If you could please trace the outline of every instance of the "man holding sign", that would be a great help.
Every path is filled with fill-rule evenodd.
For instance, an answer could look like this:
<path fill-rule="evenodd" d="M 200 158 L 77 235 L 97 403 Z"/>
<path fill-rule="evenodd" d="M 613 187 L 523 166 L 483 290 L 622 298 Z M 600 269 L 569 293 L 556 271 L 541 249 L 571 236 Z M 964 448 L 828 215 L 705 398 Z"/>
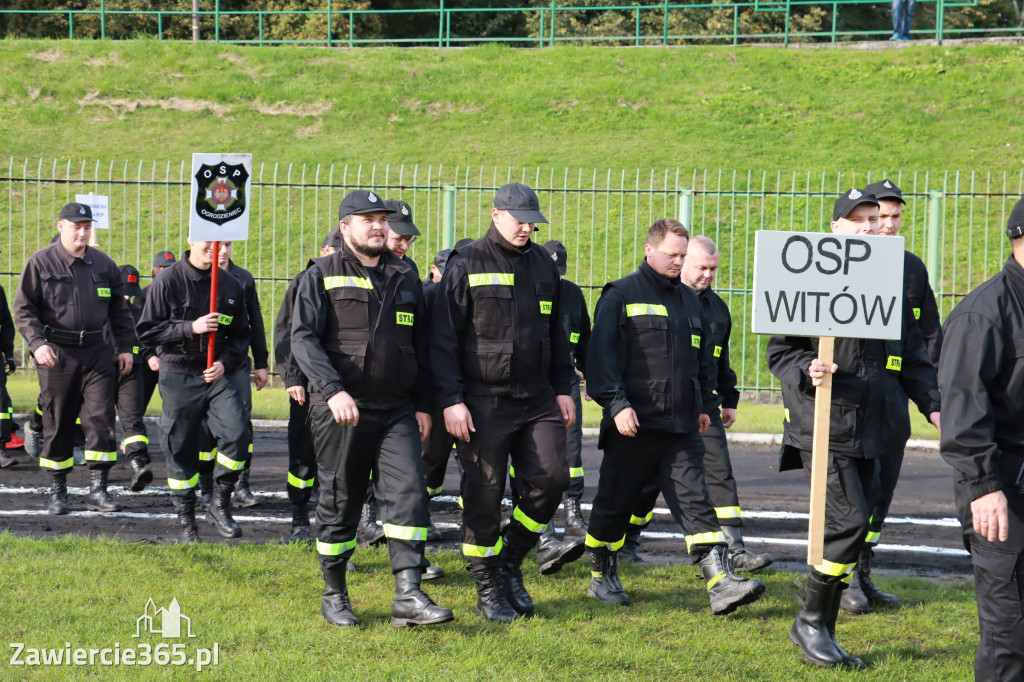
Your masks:
<path fill-rule="evenodd" d="M 790 633 L 791 640 L 801 647 L 805 660 L 821 666 L 863 666 L 861 660 L 846 653 L 835 641 L 835 627 L 842 591 L 846 587 L 862 549 L 869 522 L 869 497 L 881 441 L 879 436 L 889 415 L 907 412 L 906 399 L 892 400 L 901 393 L 891 387 L 898 383 L 937 427 L 939 422 L 939 400 L 934 369 L 908 308 L 904 310 L 901 339 L 835 338 L 834 363 L 819 360 L 819 339 L 800 336 L 772 336 L 766 351 L 770 370 L 781 382 L 786 414 L 780 472 L 803 467 L 810 475 L 815 417 L 815 393 L 827 374 L 832 374 L 829 422 L 827 493 L 825 501 L 824 560 L 811 568 L 802 605 Z M 837 249 L 831 250 L 819 242 L 816 252 L 821 258 L 814 267 L 821 273 L 847 276 L 851 283 L 879 277 L 878 265 L 872 263 L 872 245 L 879 241 L 832 239 Z M 853 188 L 835 200 L 831 230 L 836 235 L 876 235 L 878 231 L 878 202 L 873 194 Z M 848 305 L 854 298 L 844 286 L 841 294 L 806 293 L 832 297 L 821 316 L 828 314 L 841 330 L 860 314 L 867 325 L 884 318 L 876 306 L 864 311 L 871 299 L 861 294 L 862 308 Z M 810 265 L 784 251 L 783 260 L 791 272 Z M 892 296 L 902 297 L 902 286 Z"/>

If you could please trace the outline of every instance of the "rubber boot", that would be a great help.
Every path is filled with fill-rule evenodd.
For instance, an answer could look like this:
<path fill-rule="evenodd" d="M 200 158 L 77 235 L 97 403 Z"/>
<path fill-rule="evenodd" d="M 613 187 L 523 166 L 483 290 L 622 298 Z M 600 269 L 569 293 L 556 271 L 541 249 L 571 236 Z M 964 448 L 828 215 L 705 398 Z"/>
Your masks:
<path fill-rule="evenodd" d="M 109 496 L 107 491 L 109 476 L 109 468 L 97 468 L 89 470 L 90 484 L 90 491 L 86 497 L 86 508 L 93 511 L 114 512 L 122 510 L 121 505 L 113 501 Z"/>
<path fill-rule="evenodd" d="M 539 570 L 542 575 L 550 575 L 556 573 L 565 565 L 577 560 L 583 555 L 585 548 L 583 540 L 577 538 L 560 541 L 554 531 L 553 524 L 548 524 L 547 528 L 542 532 L 537 549 L 537 559 Z"/>
<path fill-rule="evenodd" d="M 229 485 L 217 484 L 212 496 L 212 502 L 207 512 L 207 517 L 215 527 L 220 535 L 227 538 L 236 538 L 242 536 L 242 531 L 233 518 L 231 511 L 231 505 L 232 489 Z"/>
<path fill-rule="evenodd" d="M 48 502 L 48 513 L 54 515 L 62 515 L 67 514 L 69 510 L 66 480 L 66 472 L 62 472 L 52 475 L 52 484 L 51 493 Z"/>
<path fill-rule="evenodd" d="M 840 604 L 843 609 L 851 613 L 863 615 L 871 612 L 871 604 L 863 590 L 860 582 L 859 563 L 852 573 L 848 588 L 842 594 Z"/>
<path fill-rule="evenodd" d="M 195 509 L 196 501 L 193 493 L 193 497 L 186 497 L 172 496 L 172 502 L 177 514 L 180 528 L 178 537 L 178 541 L 182 543 L 195 543 L 200 542 L 197 523 L 195 515 Z"/>
<path fill-rule="evenodd" d="M 630 601 L 619 578 L 617 570 L 617 552 L 603 553 L 587 550 L 591 571 L 591 579 L 587 592 L 589 596 L 606 603 L 620 605 L 629 605 Z"/>
<path fill-rule="evenodd" d="M 214 486 L 212 469 L 210 472 L 199 474 L 200 499 L 200 506 L 204 511 L 209 509 L 211 505 Z"/>
<path fill-rule="evenodd" d="M 844 664 L 844 659 L 829 629 L 829 621 L 839 588 L 839 581 L 823 581 L 813 571 L 808 579 L 801 606 L 790 632 L 790 639 L 801 649 L 804 660 L 823 667 L 836 667 Z"/>
<path fill-rule="evenodd" d="M 757 579 L 739 578 L 734 572 L 725 546 L 715 545 L 700 559 L 699 564 L 708 589 L 712 612 L 715 615 L 723 615 L 733 612 L 739 607 L 757 601 L 765 590 L 765 585 Z"/>
<path fill-rule="evenodd" d="M 384 543 L 386 539 L 383 529 L 377 522 L 377 508 L 375 503 L 364 503 L 357 531 L 358 543 L 362 546 L 375 546 Z"/>
<path fill-rule="evenodd" d="M 129 466 L 132 472 L 132 476 L 130 486 L 130 490 L 134 492 L 141 492 L 153 479 L 153 474 L 147 465 L 148 463 L 143 456 L 136 456 L 129 459 Z"/>
<path fill-rule="evenodd" d="M 582 514 L 581 503 L 581 496 L 567 495 L 563 499 L 566 520 L 565 523 L 565 535 L 572 535 L 581 537 L 585 537 L 588 529 L 588 526 Z"/>
<path fill-rule="evenodd" d="M 863 667 L 862 660 L 847 653 L 838 643 L 835 638 L 836 625 L 842 593 L 847 587 L 845 583 L 839 582 L 832 601 L 827 621 L 827 625 L 829 633 L 835 645 L 843 660 L 843 663 L 852 667 Z"/>
<path fill-rule="evenodd" d="M 34 459 L 38 459 L 41 454 L 43 446 L 43 436 L 42 432 L 31 429 L 26 425 L 24 434 L 25 443 L 24 448 L 26 453 Z"/>
<path fill-rule="evenodd" d="M 640 537 L 643 528 L 630 524 L 627 530 L 623 546 L 618 553 L 618 562 L 632 564 L 639 566 L 645 566 L 647 565 L 639 553 Z"/>
<path fill-rule="evenodd" d="M 500 556 L 502 563 L 501 573 L 504 579 L 504 590 L 508 601 L 517 612 L 522 615 L 531 615 L 535 607 L 532 599 L 525 587 L 521 567 L 523 560 L 537 541 L 536 535 L 523 527 L 518 521 L 509 524 L 509 529 L 504 538 Z"/>
<path fill-rule="evenodd" d="M 730 557 L 735 571 L 742 572 L 760 570 L 772 564 L 774 560 L 770 554 L 756 554 L 747 550 L 743 543 L 741 531 L 739 526 L 722 525 L 722 531 L 728 543 Z"/>
<path fill-rule="evenodd" d="M 401 627 L 436 624 L 453 621 L 453 612 L 434 603 L 427 594 L 420 589 L 421 573 L 421 568 L 409 568 L 395 573 L 395 592 L 391 612 L 391 623 L 393 627 Z"/>
<path fill-rule="evenodd" d="M 352 610 L 346 584 L 347 560 L 342 560 L 334 563 L 329 569 L 321 562 L 321 569 L 325 585 L 321 606 L 321 615 L 330 624 L 341 627 L 353 627 L 361 623 Z"/>
<path fill-rule="evenodd" d="M 303 503 L 292 502 L 292 518 L 289 542 L 295 542 L 308 544 L 312 543 L 308 510 L 307 505 Z"/>
<path fill-rule="evenodd" d="M 251 469 L 250 466 L 246 466 L 241 472 L 233 493 L 233 501 L 238 507 L 247 508 L 259 505 L 259 501 L 252 493 L 249 486 L 249 477 Z"/>
<path fill-rule="evenodd" d="M 863 593 L 871 604 L 892 607 L 900 607 L 901 603 L 898 597 L 894 594 L 882 592 L 873 582 L 871 578 L 871 564 L 874 554 L 873 548 L 865 547 L 862 551 L 855 571 L 858 575 L 861 588 Z"/>
<path fill-rule="evenodd" d="M 521 617 L 519 613 L 513 607 L 505 594 L 504 581 L 501 569 L 489 567 L 484 569 L 473 571 L 478 597 L 476 612 L 485 617 L 488 621 L 503 623 L 511 622 Z"/>

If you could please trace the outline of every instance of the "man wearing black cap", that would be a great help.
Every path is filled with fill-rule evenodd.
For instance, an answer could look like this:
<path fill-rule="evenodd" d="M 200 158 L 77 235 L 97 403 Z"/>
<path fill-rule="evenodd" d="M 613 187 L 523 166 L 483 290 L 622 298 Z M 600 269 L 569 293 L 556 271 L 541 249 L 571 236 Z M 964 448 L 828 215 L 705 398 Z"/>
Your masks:
<path fill-rule="evenodd" d="M 834 362 L 830 367 L 817 358 L 817 338 L 789 336 L 772 336 L 767 347 L 768 368 L 780 382 L 786 414 L 779 471 L 802 468 L 810 475 L 815 393 L 826 373 L 833 373 L 828 473 L 823 564 L 811 568 L 802 605 L 790 633 L 791 640 L 801 647 L 804 659 L 823 667 L 862 666 L 861 660 L 846 653 L 835 641 L 835 626 L 841 598 L 861 553 L 869 523 L 871 489 L 876 463 L 890 429 L 888 425 L 906 417 L 908 394 L 937 428 L 939 424 L 939 399 L 934 370 L 909 309 L 904 309 L 903 338 L 896 341 L 848 338 L 835 338 Z M 878 201 L 872 193 L 855 188 L 841 194 L 835 201 L 831 229 L 836 234 L 878 234 Z M 892 387 L 897 383 L 905 394 Z"/>
<path fill-rule="evenodd" d="M 57 226 L 61 239 L 30 256 L 21 275 L 15 299 L 14 320 L 37 362 L 44 438 L 39 464 L 51 473 L 53 482 L 48 511 L 52 514 L 68 513 L 66 477 L 73 464 L 73 430 L 80 415 L 85 436 L 85 456 L 90 472 L 90 492 L 86 502 L 89 509 L 112 512 L 121 508 L 107 494 L 108 471 L 116 463 L 117 450 L 114 438 L 114 395 L 117 369 L 110 359 L 115 350 L 104 341 L 104 325 L 109 323 L 116 345 L 117 365 L 122 375 L 130 373 L 133 363 L 132 348 L 138 344 L 134 322 L 124 297 L 124 283 L 116 265 L 106 254 L 88 246 L 93 220 L 92 210 L 87 204 L 69 203 L 62 208 Z"/>
<path fill-rule="evenodd" d="M 146 365 L 143 369 L 143 407 L 147 408 L 159 380 L 159 358 L 155 352 L 150 351 L 146 358 Z M 168 251 L 161 251 L 154 256 L 151 273 L 151 277 L 155 278 L 158 273 L 168 268 L 176 262 L 174 254 Z M 144 308 L 150 286 L 141 289 L 138 304 L 140 308 Z"/>
<path fill-rule="evenodd" d="M 1012 209 L 1006 228 L 1012 251 L 1002 270 L 972 291 L 952 311 L 945 322 L 943 349 L 939 365 L 939 383 L 943 399 L 943 428 L 940 444 L 942 458 L 955 469 L 955 499 L 966 545 L 973 559 L 980 633 L 974 664 L 976 680 L 1024 680 L 1024 628 L 1021 624 L 1021 596 L 1024 592 L 1024 453 L 1019 445 L 1024 442 L 1024 321 L 1024 197 Z"/>
<path fill-rule="evenodd" d="M 387 241 L 387 247 L 406 263 L 410 266 L 415 276 L 419 279 L 418 269 L 414 261 L 406 255 L 420 233 L 413 220 L 410 205 L 404 201 L 387 199 L 384 204 L 390 211 L 388 220 L 389 230 Z"/>
<path fill-rule="evenodd" d="M 530 240 L 538 222 L 546 223 L 536 193 L 524 184 L 510 183 L 501 187 L 495 195 L 491 226 L 482 238 L 454 251 L 446 266 L 434 308 L 432 335 L 432 358 L 438 396 L 448 432 L 463 442 L 456 454 L 463 466 L 463 552 L 475 577 L 478 595 L 477 611 L 491 621 L 508 622 L 533 611 L 532 601 L 523 584 L 521 562 L 550 522 L 570 481 L 564 455 L 566 431 L 575 421 L 576 411 L 571 395 L 573 368 L 558 295 L 559 275 L 548 254 Z M 520 490 L 506 534 L 500 535 L 501 507 L 510 453 Z M 579 558 L 583 546 L 574 544 L 559 564 Z"/>
<path fill-rule="evenodd" d="M 221 536 L 232 538 L 241 536 L 242 532 L 231 513 L 231 494 L 247 454 L 247 446 L 251 438 L 241 399 L 234 384 L 224 376 L 226 368 L 239 366 L 247 353 L 249 342 L 249 325 L 242 287 L 226 270 L 219 273 L 215 312 L 210 312 L 213 259 L 213 242 L 190 242 L 184 258 L 171 266 L 154 280 L 137 328 L 141 342 L 155 348 L 160 362 L 159 378 L 163 412 L 160 422 L 161 447 L 166 457 L 168 484 L 180 526 L 179 540 L 193 543 L 199 540 L 195 517 L 196 489 L 199 477 L 199 441 L 204 418 L 218 442 L 214 479 L 215 489 L 207 517 Z M 213 365 L 207 368 L 208 342 L 211 334 L 215 335 L 215 355 Z"/>
<path fill-rule="evenodd" d="M 291 349 L 298 366 L 310 383 L 310 422 L 321 480 L 321 495 L 317 513 L 319 532 L 316 544 L 325 585 L 320 612 L 330 624 L 346 627 L 360 624 L 351 607 L 346 584 L 346 567 L 356 545 L 358 519 L 371 471 L 382 509 L 395 584 L 391 624 L 397 627 L 442 623 L 452 619 L 452 612 L 436 605 L 420 588 L 425 561 L 427 498 L 418 444 L 429 435 L 433 400 L 421 285 L 407 264 L 386 248 L 389 209 L 374 191 L 358 190 L 345 196 L 338 211 L 343 244 L 338 252 L 312 261 L 298 283 L 293 312 Z"/>

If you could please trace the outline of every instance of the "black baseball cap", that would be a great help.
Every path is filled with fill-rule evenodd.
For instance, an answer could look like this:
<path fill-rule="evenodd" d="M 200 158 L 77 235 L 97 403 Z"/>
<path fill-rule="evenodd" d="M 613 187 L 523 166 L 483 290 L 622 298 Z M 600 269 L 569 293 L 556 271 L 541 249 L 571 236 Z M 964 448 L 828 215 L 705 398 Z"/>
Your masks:
<path fill-rule="evenodd" d="M 161 251 L 154 256 L 153 263 L 153 267 L 166 267 L 171 265 L 176 262 L 174 254 L 168 251 Z"/>
<path fill-rule="evenodd" d="M 413 221 L 411 207 L 406 202 L 399 200 L 389 200 L 384 201 L 386 207 L 392 211 L 388 217 L 388 221 L 390 229 L 397 234 L 403 236 L 418 236 L 420 232 Z"/>
<path fill-rule="evenodd" d="M 539 200 L 535 191 L 526 185 L 519 183 L 509 183 L 498 189 L 494 199 L 494 208 L 500 210 L 506 210 L 521 223 L 549 223 L 539 209 Z"/>
<path fill-rule="evenodd" d="M 879 207 L 878 202 L 874 194 L 865 190 L 853 188 L 852 189 L 839 195 L 835 201 L 833 213 L 833 221 L 847 217 L 853 209 L 862 204 L 871 204 Z"/>
<path fill-rule="evenodd" d="M 336 249 L 342 247 L 343 239 L 339 228 L 334 228 L 328 232 L 323 239 L 321 245 L 321 249 L 329 246 Z"/>
<path fill-rule="evenodd" d="M 372 191 L 366 190 L 357 190 L 351 192 L 342 199 L 339 209 L 339 220 L 349 215 L 376 212 L 381 212 L 392 213 L 392 209 L 387 208 L 383 199 Z"/>
<path fill-rule="evenodd" d="M 137 296 L 141 294 L 141 288 L 139 282 L 139 272 L 133 265 L 123 265 L 118 268 L 124 282 L 125 288 L 125 294 L 129 296 Z"/>
<path fill-rule="evenodd" d="M 875 195 L 877 200 L 894 200 L 903 204 L 907 204 L 903 198 L 900 188 L 889 180 L 887 179 L 879 182 L 872 183 L 866 186 L 865 190 Z"/>
<path fill-rule="evenodd" d="M 457 241 L 452 249 L 457 251 L 457 250 L 471 243 L 476 240 L 469 238 L 464 238 Z"/>
<path fill-rule="evenodd" d="M 563 244 L 556 240 L 551 240 L 543 244 L 543 247 L 552 258 L 560 275 L 564 277 L 567 271 L 567 251 Z"/>
<path fill-rule="evenodd" d="M 443 249 L 435 254 L 434 261 L 434 265 L 443 272 L 444 269 L 452 252 L 450 249 Z"/>
<path fill-rule="evenodd" d="M 73 202 L 65 205 L 61 210 L 59 216 L 59 220 L 67 220 L 71 222 L 94 222 L 92 210 L 90 206 L 82 203 Z"/>
<path fill-rule="evenodd" d="M 1024 236 L 1024 196 L 1013 206 L 1006 227 L 1006 233 L 1010 239 L 1015 239 Z"/>

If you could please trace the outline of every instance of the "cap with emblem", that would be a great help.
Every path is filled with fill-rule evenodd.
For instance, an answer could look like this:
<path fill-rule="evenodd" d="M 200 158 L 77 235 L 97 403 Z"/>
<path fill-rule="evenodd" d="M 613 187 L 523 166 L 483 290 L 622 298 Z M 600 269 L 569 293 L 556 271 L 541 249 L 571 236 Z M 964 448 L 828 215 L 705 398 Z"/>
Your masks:
<path fill-rule="evenodd" d="M 1010 239 L 1015 239 L 1024 236 L 1024 196 L 1013 206 L 1006 227 L 1006 233 Z"/>
<path fill-rule="evenodd" d="M 137 296 L 141 294 L 141 289 L 139 281 L 139 272 L 133 265 L 123 265 L 118 268 L 125 286 L 124 291 L 126 296 Z"/>
<path fill-rule="evenodd" d="M 67 220 L 71 222 L 94 222 L 92 210 L 90 206 L 81 203 L 73 202 L 65 205 L 61 210 L 59 216 L 59 220 Z"/>
<path fill-rule="evenodd" d="M 526 185 L 519 183 L 510 183 L 499 188 L 494 199 L 494 209 L 507 211 L 517 220 L 522 223 L 549 223 L 539 209 L 539 200 L 535 191 Z"/>
<path fill-rule="evenodd" d="M 175 263 L 176 261 L 174 254 L 168 251 L 161 251 L 154 256 L 153 263 L 153 267 L 166 267 Z"/>
<path fill-rule="evenodd" d="M 862 204 L 871 204 L 877 206 L 879 205 L 875 195 L 865 190 L 854 188 L 839 195 L 835 201 L 833 213 L 833 221 L 845 218 L 858 206 Z"/>
<path fill-rule="evenodd" d="M 351 192 L 342 199 L 339 209 L 339 220 L 349 215 L 379 212 L 391 213 L 393 211 L 386 207 L 384 200 L 372 191 L 366 190 L 358 190 Z"/>
<path fill-rule="evenodd" d="M 402 236 L 416 236 L 420 234 L 419 230 L 413 222 L 411 208 L 406 202 L 399 200 L 389 200 L 384 201 L 385 206 L 391 211 L 388 217 L 389 228 L 395 233 Z"/>
<path fill-rule="evenodd" d="M 874 194 L 878 201 L 884 200 L 897 201 L 903 204 L 907 204 L 903 198 L 900 188 L 889 180 L 887 179 L 879 182 L 872 183 L 866 186 L 865 190 L 870 193 Z"/>
<path fill-rule="evenodd" d="M 339 228 L 334 228 L 328 232 L 323 239 L 321 244 L 321 248 L 331 247 L 337 249 L 342 247 L 343 239 Z"/>
<path fill-rule="evenodd" d="M 443 272 L 445 267 L 452 252 L 450 249 L 443 249 L 435 255 L 433 265 Z"/>
<path fill-rule="evenodd" d="M 555 264 L 560 276 L 565 277 L 567 270 L 567 251 L 563 244 L 556 240 L 551 240 L 542 245 L 543 247 L 552 258 Z"/>

